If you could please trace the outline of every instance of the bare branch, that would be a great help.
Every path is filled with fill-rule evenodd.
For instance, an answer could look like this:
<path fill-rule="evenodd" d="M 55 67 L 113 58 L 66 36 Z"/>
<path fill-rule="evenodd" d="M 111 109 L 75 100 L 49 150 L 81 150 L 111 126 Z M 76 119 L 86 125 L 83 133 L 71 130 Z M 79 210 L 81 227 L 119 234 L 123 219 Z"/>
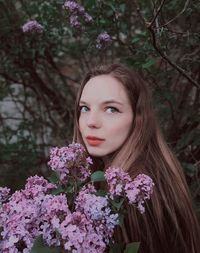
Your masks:
<path fill-rule="evenodd" d="M 162 26 L 162 27 L 166 26 L 172 22 L 185 12 L 189 4 L 190 0 L 186 0 L 185 4 L 181 12 L 172 19 L 163 25 Z"/>
<path fill-rule="evenodd" d="M 158 45 L 157 42 L 155 32 L 152 27 L 147 26 L 147 28 L 150 32 L 152 37 L 152 43 L 157 52 L 158 52 L 163 58 L 164 59 L 173 67 L 180 73 L 189 81 L 199 89 L 200 89 L 200 84 L 195 81 L 186 71 L 187 70 L 185 70 L 179 66 L 168 57 L 161 49 Z"/>
<path fill-rule="evenodd" d="M 157 41 L 155 32 L 152 26 L 152 21 L 150 22 L 148 22 L 142 14 L 138 2 L 137 4 L 137 0 L 134 0 L 134 2 L 137 8 L 137 11 L 142 20 L 146 27 L 150 32 L 151 34 L 152 44 L 155 49 L 160 56 L 164 59 L 175 69 L 180 73 L 189 81 L 195 86 L 199 89 L 200 89 L 200 84 L 193 79 L 184 69 L 179 66 L 166 55 L 159 46 Z M 161 4 L 161 8 L 163 6 L 162 3 L 164 2 L 163 0 Z M 160 8 L 159 13 L 161 10 Z M 156 20 L 154 19 L 153 19 L 154 21 Z"/>
<path fill-rule="evenodd" d="M 152 27 L 161 10 L 162 10 L 163 5 L 164 7 L 165 0 L 162 0 L 162 1 L 156 12 L 154 16 L 150 22 L 149 26 Z"/>

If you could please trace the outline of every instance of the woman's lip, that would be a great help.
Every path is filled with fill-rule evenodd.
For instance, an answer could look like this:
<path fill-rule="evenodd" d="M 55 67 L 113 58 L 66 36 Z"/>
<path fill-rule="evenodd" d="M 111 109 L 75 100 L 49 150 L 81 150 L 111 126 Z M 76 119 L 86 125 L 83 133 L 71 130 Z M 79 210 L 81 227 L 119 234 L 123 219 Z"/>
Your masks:
<path fill-rule="evenodd" d="M 89 140 L 95 140 L 104 141 L 104 139 L 93 136 L 87 136 L 86 139 Z"/>
<path fill-rule="evenodd" d="M 87 143 L 91 146 L 97 146 L 101 144 L 101 143 L 105 141 L 101 139 L 93 139 L 87 138 L 86 141 L 87 139 Z"/>

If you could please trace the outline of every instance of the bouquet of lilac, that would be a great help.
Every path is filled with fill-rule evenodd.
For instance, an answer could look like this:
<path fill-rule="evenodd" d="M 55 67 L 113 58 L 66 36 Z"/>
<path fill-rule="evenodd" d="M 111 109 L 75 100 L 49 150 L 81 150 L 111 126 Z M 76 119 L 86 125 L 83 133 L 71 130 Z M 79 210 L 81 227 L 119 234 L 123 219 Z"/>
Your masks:
<path fill-rule="evenodd" d="M 0 187 L 0 253 L 57 253 L 62 252 L 69 253 L 86 253 L 90 252 L 94 253 L 113 252 L 114 243 L 113 236 L 115 227 L 122 224 L 121 214 L 125 202 L 135 206 L 141 214 L 145 212 L 145 200 L 150 199 L 153 189 L 154 184 L 151 178 L 143 174 L 139 174 L 133 181 L 126 172 L 119 168 L 108 168 L 105 172 L 101 171 L 96 171 L 92 174 L 90 169 L 92 162 L 91 158 L 87 156 L 84 146 L 74 143 L 66 147 L 58 148 L 53 148 L 50 152 L 50 160 L 48 163 L 52 170 L 52 176 L 47 181 L 44 177 L 34 176 L 28 178 L 24 189 L 17 191 L 10 195 L 10 190 L 5 187 Z M 123 252 L 137 252 L 138 244 L 132 243 L 123 248 Z M 104 189 L 95 189 L 95 183 L 101 181 L 105 181 L 107 191 Z"/>

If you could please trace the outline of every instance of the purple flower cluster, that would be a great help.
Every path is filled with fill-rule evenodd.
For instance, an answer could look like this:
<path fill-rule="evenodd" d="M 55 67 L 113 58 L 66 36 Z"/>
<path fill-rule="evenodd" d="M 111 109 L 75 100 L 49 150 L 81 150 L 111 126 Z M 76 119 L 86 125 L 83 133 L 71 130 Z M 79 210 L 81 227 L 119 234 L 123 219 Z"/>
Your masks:
<path fill-rule="evenodd" d="M 140 212 L 143 213 L 145 212 L 145 208 L 144 206 L 145 200 L 150 199 L 151 195 L 152 195 L 153 191 L 154 184 L 152 179 L 148 176 L 144 174 L 139 174 L 133 181 L 126 185 L 126 194 L 130 204 L 136 204 L 137 207 Z"/>
<path fill-rule="evenodd" d="M 66 216 L 64 221 L 60 225 L 57 229 L 61 236 L 64 243 L 64 249 L 69 250 L 75 253 L 80 253 L 78 252 L 86 253 L 88 252 L 101 253 L 105 252 L 106 247 L 108 244 L 110 238 L 112 237 L 114 228 L 117 223 L 118 215 L 114 214 L 111 214 L 111 210 L 108 206 L 108 201 L 102 197 L 98 197 L 93 194 L 85 194 L 80 193 L 82 197 L 78 196 L 76 200 L 76 207 L 75 212 L 71 213 L 71 215 Z"/>
<path fill-rule="evenodd" d="M 100 49 L 104 49 L 111 45 L 112 43 L 112 39 L 110 35 L 106 32 L 103 32 L 99 34 L 96 40 L 96 48 Z"/>
<path fill-rule="evenodd" d="M 69 17 L 71 26 L 77 29 L 81 30 L 84 28 L 81 25 L 81 18 L 84 22 L 89 23 L 93 21 L 92 17 L 86 12 L 85 11 L 84 7 L 79 4 L 75 1 L 66 1 L 63 6 L 63 8 L 67 10 L 69 12 L 70 18 Z"/>
<path fill-rule="evenodd" d="M 67 10 L 72 14 L 81 14 L 81 15 L 85 13 L 85 11 L 84 7 L 79 4 L 75 1 L 71 0 L 73 1 L 66 1 L 63 6 L 66 10 Z"/>
<path fill-rule="evenodd" d="M 80 252 L 85 253 L 90 252 L 99 253 L 103 253 L 109 241 L 113 234 L 113 229 L 117 223 L 118 215 L 111 213 L 111 209 L 109 208 L 107 199 L 102 197 L 98 197 L 93 194 L 89 193 L 95 191 L 92 185 L 86 186 L 76 199 L 76 207 L 74 212 L 70 212 L 67 202 L 66 196 L 62 194 L 56 196 L 49 194 L 49 190 L 56 187 L 42 177 L 35 176 L 28 179 L 24 190 L 18 191 L 12 195 L 7 203 L 4 203 L 0 209 L 0 222 L 2 229 L 0 247 L 0 252 L 12 253 L 29 253 L 36 238 L 41 234 L 45 243 L 49 246 L 62 246 L 66 250 L 72 250 L 73 253 Z"/>
<path fill-rule="evenodd" d="M 61 236 L 64 243 L 64 249 L 69 250 L 75 253 L 80 253 L 78 252 L 86 253 L 88 252 L 101 253 L 105 252 L 106 247 L 113 235 L 114 228 L 118 223 L 118 214 L 112 214 L 109 205 L 108 200 L 104 197 L 97 196 L 92 193 L 96 191 L 92 184 L 87 187 L 83 187 L 83 190 L 79 192 L 75 202 L 76 204 L 75 211 L 70 215 L 66 216 L 64 221 L 57 228 L 57 229 Z"/>
<path fill-rule="evenodd" d="M 118 214 L 112 214 L 107 197 L 97 196 L 94 194 L 89 193 L 85 193 L 85 191 L 81 192 L 80 192 L 76 200 L 76 209 L 81 212 L 85 214 L 88 220 L 92 221 L 91 224 L 95 229 L 98 235 L 101 235 L 102 238 L 104 238 L 106 244 L 108 243 L 113 234 L 114 228 L 118 223 L 118 218 L 119 218 Z"/>
<path fill-rule="evenodd" d="M 28 179 L 24 189 L 20 191 L 16 191 L 9 199 L 8 201 L 1 206 L 0 211 L 1 236 L 0 245 L 0 252 L 10 253 L 11 252 L 18 253 L 22 253 L 21 245 L 23 245 L 23 253 L 29 253 L 37 236 L 42 235 L 44 238 L 47 244 L 52 245 L 50 244 L 58 245 L 59 241 L 55 237 L 55 230 L 56 229 L 52 230 L 52 217 L 62 217 L 62 215 L 66 215 L 68 211 L 67 200 L 64 195 L 52 196 L 54 195 L 48 195 L 48 191 L 56 186 L 50 183 L 42 177 L 35 176 Z"/>
<path fill-rule="evenodd" d="M 154 184 L 152 179 L 148 176 L 144 174 L 139 174 L 133 181 L 130 176 L 120 168 L 110 168 L 106 170 L 105 175 L 108 184 L 110 196 L 112 198 L 121 196 L 122 197 L 127 197 L 130 204 L 135 204 L 138 209 L 141 213 L 145 213 L 145 208 L 144 206 L 145 200 L 150 199 L 151 196 L 153 192 L 153 188 Z"/>
<path fill-rule="evenodd" d="M 35 20 L 30 20 L 26 22 L 22 27 L 22 31 L 25 33 L 43 33 L 44 29 L 44 27 Z"/>
<path fill-rule="evenodd" d="M 120 168 L 115 168 L 109 167 L 105 172 L 105 177 L 109 187 L 109 191 L 111 198 L 114 198 L 114 196 L 125 196 L 125 189 L 126 185 L 132 181 L 129 175 Z"/>
<path fill-rule="evenodd" d="M 106 245 L 104 241 L 104 238 L 99 234 L 97 232 L 95 228 L 92 224 L 91 222 L 92 221 L 87 219 L 86 215 L 78 211 L 67 216 L 63 222 L 58 230 L 62 237 L 63 243 L 64 241 L 64 249 L 74 253 L 86 253 L 90 252 L 97 253 L 101 253 L 105 252 Z"/>
<path fill-rule="evenodd" d="M 74 253 L 86 253 L 90 252 L 97 253 L 104 253 L 113 237 L 114 229 L 119 223 L 120 211 L 117 213 L 113 211 L 110 200 L 116 197 L 128 199 L 128 202 L 135 205 L 142 214 L 145 211 L 144 206 L 144 201 L 150 198 L 152 193 L 154 184 L 151 178 L 143 174 L 139 174 L 133 181 L 130 176 L 120 168 L 110 168 L 106 170 L 105 175 L 108 184 L 109 192 L 100 197 L 93 183 L 85 182 L 89 177 L 90 173 L 89 167 L 92 163 L 91 159 L 87 157 L 86 152 L 82 145 L 74 143 L 66 147 L 58 148 L 53 148 L 50 153 L 50 157 L 49 166 L 59 174 L 61 182 L 69 184 L 81 182 L 80 187 L 74 195 L 73 205 L 71 205 L 72 196 L 66 191 L 65 193 L 54 195 L 57 186 L 43 178 L 36 175 L 27 179 L 24 189 L 17 191 L 8 198 L 9 189 L 0 187 L 0 200 L 2 203 L 0 206 L 0 252 L 5 253 L 30 253 L 37 236 L 41 236 L 45 244 L 50 247 L 60 247 L 61 250 Z"/>
<path fill-rule="evenodd" d="M 62 182 L 67 182 L 67 180 L 71 177 L 82 182 L 86 181 L 90 175 L 91 173 L 89 168 L 92 163 L 92 161 L 90 157 L 86 157 L 86 152 L 83 146 L 77 143 L 72 143 L 74 144 L 70 144 L 68 147 L 56 148 L 52 148 L 50 152 L 50 160 L 48 163 L 52 170 L 56 171 L 59 175 Z"/>

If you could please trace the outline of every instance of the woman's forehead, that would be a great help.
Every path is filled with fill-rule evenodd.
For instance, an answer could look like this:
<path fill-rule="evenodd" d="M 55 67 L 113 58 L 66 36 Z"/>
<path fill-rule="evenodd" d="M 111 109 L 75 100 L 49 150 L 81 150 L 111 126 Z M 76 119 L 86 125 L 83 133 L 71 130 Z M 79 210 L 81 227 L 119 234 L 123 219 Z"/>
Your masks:
<path fill-rule="evenodd" d="M 115 78 L 110 75 L 102 75 L 91 78 L 87 83 L 86 83 L 83 89 L 82 94 L 80 100 L 86 102 L 92 101 L 95 100 L 99 100 L 103 102 L 113 100 L 113 101 L 117 101 L 123 103 L 127 103 L 128 101 L 128 97 L 126 93 L 125 89 L 122 83 Z"/>

